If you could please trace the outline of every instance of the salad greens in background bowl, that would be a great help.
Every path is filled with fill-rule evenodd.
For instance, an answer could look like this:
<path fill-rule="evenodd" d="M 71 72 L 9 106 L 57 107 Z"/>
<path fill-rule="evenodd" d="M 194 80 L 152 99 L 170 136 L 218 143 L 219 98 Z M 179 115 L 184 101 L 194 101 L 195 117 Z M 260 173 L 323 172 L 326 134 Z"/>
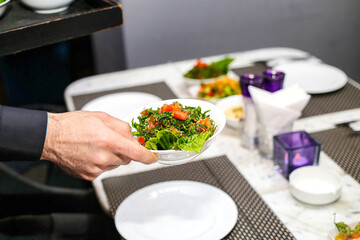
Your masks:
<path fill-rule="evenodd" d="M 183 74 L 183 78 L 186 84 L 190 86 L 195 85 L 207 83 L 211 82 L 220 77 L 223 76 L 229 75 L 230 77 L 234 77 L 238 78 L 236 74 L 230 71 L 229 72 L 229 67 L 230 63 L 235 59 L 228 57 L 226 57 L 218 61 L 214 61 L 209 64 L 204 62 L 199 58 L 196 61 L 196 62 L 193 67 Z"/>
<path fill-rule="evenodd" d="M 6 10 L 9 5 L 9 4 L 11 0 L 0 0 L 0 18 L 2 17 Z"/>
<path fill-rule="evenodd" d="M 341 240 L 345 239 L 349 240 L 353 239 L 354 240 L 360 239 L 360 222 L 354 222 L 350 224 L 347 224 L 343 222 L 335 222 L 335 218 L 334 221 L 335 228 L 331 229 L 328 233 L 330 239 L 335 240 Z"/>
<path fill-rule="evenodd" d="M 213 103 L 215 103 L 219 100 L 225 98 L 229 96 L 237 95 L 241 94 L 241 91 L 239 81 L 235 78 L 231 78 L 227 76 L 223 76 L 218 78 L 214 81 L 209 83 L 198 85 L 194 85 L 190 87 L 189 87 L 188 91 L 190 95 L 191 96 L 198 99 L 209 101 Z"/>
<path fill-rule="evenodd" d="M 158 163 L 170 165 L 184 163 L 197 157 L 211 145 L 215 138 L 224 128 L 226 121 L 226 117 L 222 110 L 213 104 L 205 101 L 192 99 L 171 99 L 150 104 L 134 111 L 124 119 L 130 124 L 135 138 L 143 145 L 159 156 Z"/>

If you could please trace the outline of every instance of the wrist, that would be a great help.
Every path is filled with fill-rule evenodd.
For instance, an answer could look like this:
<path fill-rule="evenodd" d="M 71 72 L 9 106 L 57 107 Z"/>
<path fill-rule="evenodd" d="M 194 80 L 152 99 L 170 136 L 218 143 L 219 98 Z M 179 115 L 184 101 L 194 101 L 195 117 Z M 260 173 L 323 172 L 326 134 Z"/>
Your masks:
<path fill-rule="evenodd" d="M 58 126 L 59 122 L 58 115 L 59 114 L 49 113 L 48 114 L 47 132 L 46 134 L 45 141 L 42 154 L 40 159 L 46 159 L 48 160 L 56 158 L 56 156 L 54 146 L 55 141 L 56 143 Z"/>

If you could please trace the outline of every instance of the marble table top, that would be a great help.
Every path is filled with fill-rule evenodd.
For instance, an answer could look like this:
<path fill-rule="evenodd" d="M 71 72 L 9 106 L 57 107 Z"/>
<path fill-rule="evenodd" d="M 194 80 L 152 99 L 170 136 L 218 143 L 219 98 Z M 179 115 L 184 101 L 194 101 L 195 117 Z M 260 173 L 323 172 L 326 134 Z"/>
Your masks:
<path fill-rule="evenodd" d="M 241 146 L 241 137 L 239 132 L 229 128 L 225 128 L 208 150 L 201 155 L 197 161 L 208 158 L 225 154 L 286 226 L 297 239 L 325 240 L 329 238 L 328 231 L 334 228 L 333 219 L 333 214 L 336 213 L 337 220 L 349 223 L 360 221 L 360 184 L 347 174 L 328 156 L 323 151 L 320 155 L 320 165 L 336 170 L 342 176 L 343 186 L 341 198 L 332 204 L 320 206 L 309 205 L 298 201 L 290 195 L 288 181 L 275 170 L 273 162 L 267 159 L 263 159 L 256 150 L 249 150 Z M 76 110 L 72 99 L 74 96 L 119 88 L 151 83 L 165 81 L 179 98 L 190 98 L 187 88 L 183 81 L 181 73 L 192 66 L 194 59 L 180 62 L 171 62 L 164 64 L 93 76 L 76 81 L 67 87 L 65 94 L 66 104 L 70 111 Z M 304 130 L 310 133 L 334 128 L 335 124 L 351 120 L 360 119 L 360 108 L 335 113 L 300 119 L 295 122 L 293 130 Z M 254 61 L 284 56 L 292 56 L 299 57 L 308 55 L 308 53 L 296 49 L 284 48 L 268 48 L 244 52 L 224 54 L 235 58 L 232 68 L 250 65 Z M 145 165 L 134 162 L 130 164 L 104 173 L 92 182 L 100 203 L 105 212 L 109 212 L 109 207 L 102 184 L 102 179 L 112 176 L 125 175 L 160 168 L 165 166 L 157 163 L 150 165 Z M 221 56 L 202 58 L 208 62 Z M 352 84 L 359 86 L 354 81 L 348 80 Z M 320 60 L 313 56 L 312 60 Z"/>

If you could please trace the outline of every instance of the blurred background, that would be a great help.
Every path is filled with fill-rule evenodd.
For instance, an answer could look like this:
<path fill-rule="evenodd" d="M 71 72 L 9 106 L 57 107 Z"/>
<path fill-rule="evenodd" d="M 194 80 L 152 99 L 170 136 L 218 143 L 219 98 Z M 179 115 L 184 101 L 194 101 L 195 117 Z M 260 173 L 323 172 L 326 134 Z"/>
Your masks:
<path fill-rule="evenodd" d="M 357 69 L 357 63 L 360 59 L 360 50 L 357 45 L 360 41 L 360 17 L 358 13 L 360 9 L 360 3 L 356 0 L 339 1 L 335 0 L 263 0 L 257 1 L 245 0 L 241 1 L 233 0 L 218 1 L 214 0 L 183 1 L 167 0 L 148 1 L 144 0 L 121 1 L 124 8 L 124 25 L 120 28 L 95 34 L 92 38 L 96 69 L 99 73 L 117 70 L 123 68 L 131 68 L 193 58 L 266 47 L 288 47 L 297 48 L 311 53 L 328 63 L 341 69 L 356 80 L 360 80 L 360 73 Z"/>
<path fill-rule="evenodd" d="M 91 75 L 169 62 L 267 47 L 290 47 L 307 51 L 329 64 L 339 68 L 356 81 L 360 81 L 360 72 L 357 65 L 360 60 L 360 49 L 358 45 L 360 41 L 360 14 L 359 16 L 360 4 L 358 0 L 346 0 L 342 1 L 332 0 L 275 0 L 245 1 L 227 0 L 223 1 L 207 0 L 190 1 L 160 0 L 149 1 L 143 0 L 133 0 L 129 1 L 120 1 L 124 10 L 124 23 L 122 27 L 96 33 L 89 36 L 4 57 L 0 61 L 1 91 L 0 103 L 15 106 L 24 106 L 32 108 L 51 108 L 55 111 L 65 111 L 63 96 L 64 88 L 73 81 Z"/>

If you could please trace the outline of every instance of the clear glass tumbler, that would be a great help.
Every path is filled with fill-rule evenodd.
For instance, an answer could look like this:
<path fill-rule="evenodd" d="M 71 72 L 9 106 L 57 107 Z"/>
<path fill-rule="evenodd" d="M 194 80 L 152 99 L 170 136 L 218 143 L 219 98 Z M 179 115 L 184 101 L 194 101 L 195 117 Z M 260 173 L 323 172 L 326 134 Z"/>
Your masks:
<path fill-rule="evenodd" d="M 258 132 L 257 127 L 257 122 L 258 122 L 254 104 L 248 89 L 249 86 L 253 86 L 263 88 L 263 79 L 262 75 L 258 74 L 244 74 L 240 76 L 240 85 L 244 99 L 243 100 L 245 117 L 243 121 L 242 130 L 242 145 L 250 149 L 254 149 L 257 144 Z"/>

